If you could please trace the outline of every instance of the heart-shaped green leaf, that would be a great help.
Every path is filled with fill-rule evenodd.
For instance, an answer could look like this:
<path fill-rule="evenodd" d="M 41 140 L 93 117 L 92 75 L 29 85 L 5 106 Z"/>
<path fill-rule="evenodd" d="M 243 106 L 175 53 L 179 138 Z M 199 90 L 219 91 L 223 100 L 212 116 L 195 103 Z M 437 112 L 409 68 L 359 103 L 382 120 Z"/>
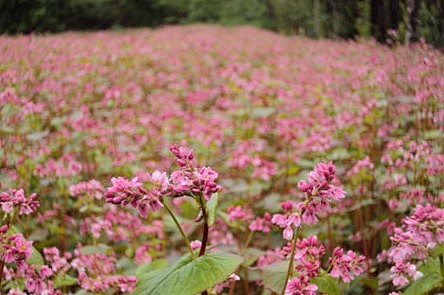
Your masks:
<path fill-rule="evenodd" d="M 189 254 L 183 256 L 171 266 L 158 270 L 139 275 L 137 285 L 133 295 L 159 295 L 170 294 L 193 295 L 201 292 L 217 284 L 226 280 L 237 268 L 243 261 L 242 257 L 233 254 L 216 251 L 204 255 L 193 260 Z"/>

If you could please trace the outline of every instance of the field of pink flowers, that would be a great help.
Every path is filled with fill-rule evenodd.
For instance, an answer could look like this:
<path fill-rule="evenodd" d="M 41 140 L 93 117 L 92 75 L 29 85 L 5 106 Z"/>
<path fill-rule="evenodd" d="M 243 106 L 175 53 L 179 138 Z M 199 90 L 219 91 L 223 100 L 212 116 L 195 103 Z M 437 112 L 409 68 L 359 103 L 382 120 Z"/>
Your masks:
<path fill-rule="evenodd" d="M 0 37 L 0 290 L 2 294 L 140 294 L 145 295 L 241 294 L 330 294 L 435 294 L 444 291 L 444 55 L 420 44 L 407 48 L 390 48 L 370 42 L 318 41 L 280 35 L 247 27 L 230 28 L 196 25 L 120 32 L 70 33 L 46 36 Z"/>

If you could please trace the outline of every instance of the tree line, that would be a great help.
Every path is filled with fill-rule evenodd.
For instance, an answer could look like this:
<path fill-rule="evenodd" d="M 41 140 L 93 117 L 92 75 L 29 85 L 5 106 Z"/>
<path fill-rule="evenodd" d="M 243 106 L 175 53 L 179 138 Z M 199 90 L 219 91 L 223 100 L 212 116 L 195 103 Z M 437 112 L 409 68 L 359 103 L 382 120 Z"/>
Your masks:
<path fill-rule="evenodd" d="M 438 47 L 444 46 L 444 0 L 439 0 L 0 0 L 0 34 L 7 34 L 61 32 L 67 30 L 94 30 L 127 27 L 156 27 L 167 24 L 184 24 L 200 22 L 229 25 L 248 24 L 288 34 L 299 34 L 314 38 L 374 38 L 382 42 L 392 42 L 407 43 L 422 39 Z"/>

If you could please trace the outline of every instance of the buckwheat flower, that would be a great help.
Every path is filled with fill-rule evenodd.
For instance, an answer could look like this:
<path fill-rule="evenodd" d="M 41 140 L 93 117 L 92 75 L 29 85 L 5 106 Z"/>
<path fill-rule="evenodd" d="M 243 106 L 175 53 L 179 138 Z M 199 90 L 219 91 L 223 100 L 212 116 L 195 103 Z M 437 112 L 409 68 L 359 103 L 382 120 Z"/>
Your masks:
<path fill-rule="evenodd" d="M 33 251 L 31 247 L 34 242 L 25 240 L 22 234 L 14 234 L 6 237 L 2 237 L 2 243 L 3 253 L 1 254 L 3 262 L 9 263 L 16 262 L 21 260 L 25 260 L 30 257 Z"/>
<path fill-rule="evenodd" d="M 293 226 L 298 227 L 301 225 L 301 218 L 299 214 L 300 213 L 292 213 L 288 211 L 285 215 L 279 214 L 274 214 L 271 220 L 272 223 L 277 225 L 282 228 L 284 228 L 283 235 L 284 239 L 289 240 L 293 239 Z M 288 206 L 288 203 L 285 203 L 284 206 Z"/>
<path fill-rule="evenodd" d="M 138 247 L 135 252 L 135 258 L 134 256 L 135 261 L 137 264 L 148 263 L 152 261 L 152 257 L 149 252 L 149 251 L 151 247 L 148 243 L 144 243 L 144 244 Z"/>
<path fill-rule="evenodd" d="M 231 206 L 227 209 L 228 215 L 228 217 L 229 221 L 233 221 L 242 220 L 248 221 L 252 219 L 253 218 L 253 214 L 251 208 L 246 207 L 242 206 Z"/>
<path fill-rule="evenodd" d="M 190 244 L 192 249 L 195 250 L 200 248 L 201 246 L 201 241 L 197 240 L 193 240 L 195 241 L 191 241 Z"/>
<path fill-rule="evenodd" d="M 264 233 L 266 233 L 270 232 L 270 228 L 272 224 L 271 220 L 272 218 L 270 214 L 269 213 L 265 213 L 263 218 L 258 217 L 257 216 L 255 220 L 251 222 L 249 226 L 249 230 L 254 231 L 260 231 Z"/>
<path fill-rule="evenodd" d="M 100 182 L 97 181 L 93 179 L 87 182 L 80 182 L 76 184 L 74 184 L 69 187 L 70 193 L 73 196 L 86 196 L 90 198 L 102 199 L 105 190 Z"/>
<path fill-rule="evenodd" d="M 350 250 L 344 254 L 344 250 L 338 247 L 333 250 L 333 258 L 329 258 L 332 260 L 332 269 L 330 273 L 332 277 L 336 278 L 340 277 L 343 281 L 347 283 L 351 281 L 354 277 L 363 273 L 364 271 L 363 267 L 365 258 L 364 256 L 360 255 L 359 256 L 354 252 Z"/>
<path fill-rule="evenodd" d="M 213 293 L 214 291 L 217 295 L 218 294 L 222 293 L 223 289 L 226 288 L 230 287 L 231 283 L 234 281 L 239 281 L 240 279 L 240 277 L 234 273 L 232 274 L 231 274 L 225 282 L 217 284 L 213 287 Z"/>
<path fill-rule="evenodd" d="M 174 145 L 170 146 L 170 151 L 174 154 L 176 158 L 175 160 L 181 167 L 185 167 L 190 164 L 192 164 L 192 160 L 194 159 L 194 153 L 192 149 L 187 149 L 183 147 L 179 147 L 178 145 Z"/>
<path fill-rule="evenodd" d="M 325 253 L 325 247 L 319 243 L 317 236 L 310 235 L 309 237 L 297 241 L 295 254 L 294 258 L 296 262 L 295 267 L 300 273 L 304 273 L 310 278 L 316 276 L 321 265 L 320 261 Z"/>
<path fill-rule="evenodd" d="M 15 288 L 10 290 L 9 289 L 8 295 L 26 295 L 26 293 L 22 292 L 19 288 Z"/>
<path fill-rule="evenodd" d="M 287 286 L 285 291 L 285 295 L 316 295 L 316 292 L 318 288 L 315 284 L 310 284 L 309 282 L 309 278 L 305 276 L 302 274 L 300 274 L 299 277 L 296 277 L 288 281 Z"/>
<path fill-rule="evenodd" d="M 398 286 L 402 287 L 405 286 L 410 283 L 410 278 L 412 278 L 412 280 L 416 280 L 424 275 L 421 272 L 417 270 L 415 265 L 410 263 L 411 262 L 397 262 L 390 270 L 392 273 L 390 277 L 392 279 L 393 283 L 394 286 Z"/>
<path fill-rule="evenodd" d="M 165 172 L 161 172 L 156 170 L 150 176 L 149 174 L 149 179 L 154 186 L 160 191 L 165 191 L 167 190 L 169 185 L 169 181 L 166 173 Z"/>
<path fill-rule="evenodd" d="M 136 176 L 130 180 L 124 177 L 118 177 L 113 179 L 112 177 L 111 182 L 113 186 L 107 189 L 107 192 L 105 196 L 107 200 L 111 199 L 113 203 L 119 203 L 123 202 L 126 198 L 135 196 L 141 194 L 138 188 L 142 186 L 142 182 L 138 182 L 138 178 Z M 115 200 L 116 197 L 119 197 L 119 200 Z"/>
<path fill-rule="evenodd" d="M 141 200 L 138 205 L 137 208 L 139 212 L 142 217 L 146 218 L 148 214 L 148 205 L 152 211 L 156 211 L 163 207 L 163 204 L 160 202 L 159 197 L 155 196 L 151 194 L 147 194 L 142 197 Z"/>
<path fill-rule="evenodd" d="M 17 189 L 11 189 L 7 192 L 0 193 L 0 202 L 2 210 L 6 213 L 10 213 L 16 208 L 19 215 L 24 215 L 22 214 L 28 215 L 36 211 L 40 204 L 36 199 L 37 197 L 36 193 L 31 194 L 28 198 L 26 198 L 23 189 L 15 190 Z"/>
<path fill-rule="evenodd" d="M 338 181 L 335 176 L 336 170 L 334 165 L 330 162 L 326 163 L 320 163 L 316 165 L 315 169 L 308 174 L 308 182 L 302 179 L 298 184 L 298 189 L 306 195 L 306 200 L 297 204 L 297 208 L 301 214 L 302 223 L 313 224 L 318 221 L 318 215 L 327 214 L 331 211 L 331 203 L 335 201 L 339 201 L 345 197 L 345 193 L 342 188 L 338 185 Z"/>

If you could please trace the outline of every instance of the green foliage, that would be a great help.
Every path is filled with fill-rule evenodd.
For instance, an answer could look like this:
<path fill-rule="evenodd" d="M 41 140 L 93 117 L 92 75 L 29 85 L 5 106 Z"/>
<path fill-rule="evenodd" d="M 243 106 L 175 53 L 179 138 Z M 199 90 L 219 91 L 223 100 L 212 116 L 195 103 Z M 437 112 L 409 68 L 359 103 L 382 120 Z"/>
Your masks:
<path fill-rule="evenodd" d="M 356 23 L 356 28 L 358 32 L 358 35 L 365 38 L 369 38 L 371 35 L 371 5 L 370 0 L 362 0 L 357 2 L 358 18 L 357 16 Z"/>
<path fill-rule="evenodd" d="M 216 251 L 197 258 L 193 260 L 188 254 L 182 257 L 171 266 L 158 270 L 138 275 L 138 284 L 133 294 L 137 295 L 174 294 L 189 295 L 193 295 L 212 287 L 216 284 L 224 281 L 232 274 L 243 261 L 242 257 L 232 254 Z"/>
<path fill-rule="evenodd" d="M 62 275 L 59 275 L 55 278 L 54 283 L 54 287 L 57 288 L 71 286 L 77 284 L 77 278 L 71 276 L 66 274 Z"/>
<path fill-rule="evenodd" d="M 206 206 L 208 217 L 208 225 L 211 226 L 214 224 L 216 215 L 216 210 L 218 202 L 218 195 L 216 192 L 215 195 L 214 193 L 208 202 L 207 202 Z"/>
<path fill-rule="evenodd" d="M 261 268 L 261 278 L 263 282 L 265 288 L 277 293 L 280 294 L 284 285 L 286 274 L 288 268 L 289 260 L 284 260 L 286 261 L 281 261 L 265 266 Z"/>
<path fill-rule="evenodd" d="M 441 282 L 444 278 L 442 276 L 440 272 L 440 266 L 439 259 L 429 259 L 426 263 L 422 265 L 419 269 L 423 274 L 423 276 L 410 284 L 402 294 L 405 295 L 416 295 L 427 294 L 432 291 L 436 288 L 440 286 Z"/>
<path fill-rule="evenodd" d="M 341 291 L 338 284 L 338 280 L 335 279 L 326 273 L 323 273 L 323 274 L 317 277 L 315 277 L 311 279 L 311 283 L 315 283 L 318 288 L 318 292 L 323 293 L 321 294 L 336 295 L 340 295 Z"/>
<path fill-rule="evenodd" d="M 444 13 L 442 5 L 438 5 L 439 1 L 425 0 L 416 1 L 413 19 L 406 19 L 403 10 L 403 1 L 382 4 L 368 0 L 237 0 L 190 0 L 186 1 L 174 0 L 69 0 L 65 1 L 53 0 L 11 0 L 9 1 L 0 1 L 0 33 L 58 32 L 65 30 L 90 30 L 122 27 L 158 26 L 164 24 L 193 23 L 217 23 L 227 25 L 235 25 L 248 24 L 289 34 L 301 34 L 316 38 L 324 37 L 333 38 L 352 38 L 359 36 L 366 38 L 373 36 L 382 41 L 386 40 L 388 29 L 399 29 L 402 36 L 408 21 L 416 35 L 411 36 L 415 39 L 423 38 L 436 46 L 444 46 Z"/>

